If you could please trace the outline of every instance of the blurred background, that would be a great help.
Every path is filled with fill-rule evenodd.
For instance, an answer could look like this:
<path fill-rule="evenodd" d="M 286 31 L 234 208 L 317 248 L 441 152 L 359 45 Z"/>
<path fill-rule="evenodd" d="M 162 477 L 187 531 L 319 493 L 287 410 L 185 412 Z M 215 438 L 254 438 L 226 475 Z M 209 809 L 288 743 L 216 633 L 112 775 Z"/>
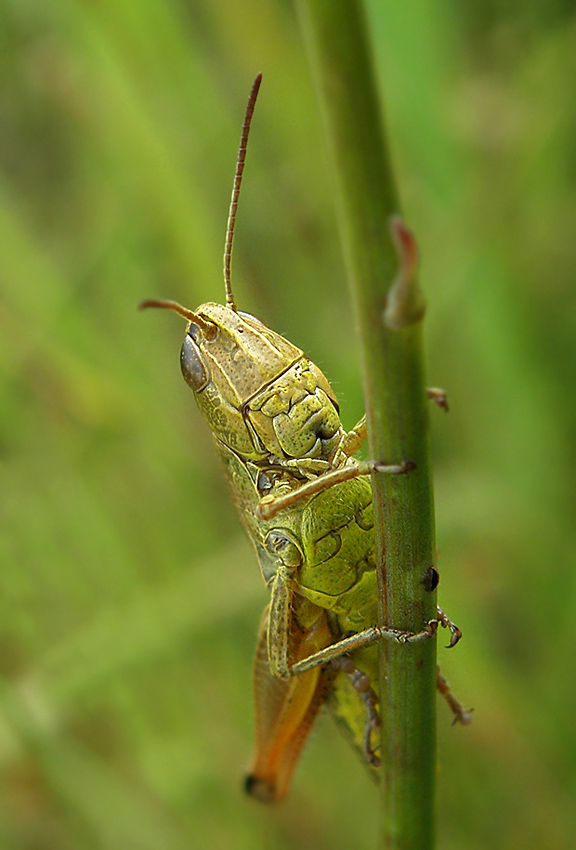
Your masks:
<path fill-rule="evenodd" d="M 175 315 L 135 312 L 143 297 L 172 297 L 191 307 L 223 297 L 221 262 L 228 204 L 244 107 L 256 71 L 265 75 L 253 126 L 237 229 L 234 280 L 238 303 L 301 346 L 334 383 L 348 428 L 362 415 L 359 369 L 324 141 L 295 10 L 289 0 L 0 0 L 0 400 L 0 846 L 9 850 L 328 848 L 374 847 L 377 792 L 327 716 L 321 717 L 298 770 L 290 800 L 274 809 L 244 798 L 240 785 L 252 739 L 251 661 L 259 617 L 268 596 L 226 491 L 209 437 L 178 367 L 184 325 Z M 444 672 L 464 704 L 475 707 L 473 726 L 453 729 L 448 711 L 439 705 L 439 842 L 445 850 L 492 848 L 573 848 L 576 829 L 575 521 L 574 516 L 576 185 L 576 14 L 568 0 L 367 2 L 405 216 L 418 237 L 429 307 L 426 326 L 429 382 L 449 390 L 451 412 L 431 410 L 442 603 L 465 633 L 454 653 L 439 652 Z"/>

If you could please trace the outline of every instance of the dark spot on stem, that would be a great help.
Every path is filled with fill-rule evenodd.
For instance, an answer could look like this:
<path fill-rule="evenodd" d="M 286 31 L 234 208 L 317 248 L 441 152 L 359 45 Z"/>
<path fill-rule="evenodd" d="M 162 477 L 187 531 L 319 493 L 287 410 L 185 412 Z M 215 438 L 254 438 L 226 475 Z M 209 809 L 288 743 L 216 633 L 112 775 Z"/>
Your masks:
<path fill-rule="evenodd" d="M 426 592 L 430 592 L 434 591 L 438 587 L 439 581 L 439 573 L 434 567 L 429 566 L 422 577 L 421 582 Z"/>

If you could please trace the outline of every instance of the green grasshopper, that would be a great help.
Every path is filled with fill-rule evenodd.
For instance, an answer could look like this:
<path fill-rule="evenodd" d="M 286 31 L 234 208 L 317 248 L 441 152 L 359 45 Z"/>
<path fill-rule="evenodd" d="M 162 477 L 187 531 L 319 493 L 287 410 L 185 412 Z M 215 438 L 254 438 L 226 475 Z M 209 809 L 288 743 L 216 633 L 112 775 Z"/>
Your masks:
<path fill-rule="evenodd" d="M 193 312 L 172 301 L 147 300 L 139 306 L 172 309 L 189 321 L 181 353 L 181 369 L 211 430 L 235 504 L 254 548 L 271 597 L 261 622 L 255 660 L 254 681 L 256 740 L 254 759 L 246 781 L 246 791 L 262 801 L 278 801 L 287 794 L 297 760 L 321 706 L 326 703 L 374 776 L 379 762 L 371 736 L 380 724 L 376 643 L 384 638 L 408 643 L 433 637 L 439 625 L 450 628 L 452 646 L 461 634 L 441 611 L 416 634 L 378 627 L 376 562 L 371 482 L 368 475 L 373 471 L 405 475 L 414 465 L 359 461 L 354 458 L 367 433 L 364 418 L 349 433 L 343 429 L 335 396 L 326 378 L 301 350 L 249 314 L 237 310 L 231 286 L 231 259 L 235 220 L 250 124 L 261 79 L 259 74 L 253 85 L 244 119 L 229 216 L 224 256 L 225 306 L 208 302 Z M 447 696 L 458 719 L 465 724 L 470 718 L 447 692 L 445 680 L 439 678 L 439 687 Z"/>

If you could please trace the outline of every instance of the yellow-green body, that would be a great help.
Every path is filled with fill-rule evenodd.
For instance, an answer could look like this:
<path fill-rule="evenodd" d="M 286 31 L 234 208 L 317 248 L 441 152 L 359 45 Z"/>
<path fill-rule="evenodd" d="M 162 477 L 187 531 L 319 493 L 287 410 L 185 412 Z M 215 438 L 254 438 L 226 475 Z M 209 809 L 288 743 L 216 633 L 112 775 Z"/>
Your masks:
<path fill-rule="evenodd" d="M 353 461 L 340 449 L 347 436 L 341 424 L 334 396 L 323 374 L 297 348 L 255 320 L 221 305 L 199 307 L 198 314 L 219 325 L 218 339 L 211 345 L 196 334 L 194 356 L 200 347 L 202 360 L 211 377 L 195 394 L 200 408 L 212 431 L 232 496 L 257 555 L 264 581 L 272 588 L 282 570 L 290 571 L 289 614 L 305 632 L 318 618 L 325 617 L 334 643 L 344 636 L 367 629 L 377 623 L 377 588 L 371 480 L 366 476 L 339 483 L 309 497 L 298 499 L 271 519 L 260 519 L 257 510 L 261 499 L 295 493 L 303 483 Z M 331 711 L 368 766 L 362 745 L 367 721 L 365 706 L 344 672 L 335 673 L 326 697 Z M 354 652 L 354 664 L 369 677 L 373 689 L 377 692 L 377 646 L 373 645 Z M 281 643 L 292 625 L 273 615 L 268 619 L 268 645 Z M 187 354 L 183 351 L 183 371 L 187 378 Z"/>
<path fill-rule="evenodd" d="M 337 401 L 325 376 L 299 349 L 256 319 L 229 306 L 208 303 L 194 312 L 168 301 L 148 301 L 141 305 L 173 309 L 189 320 L 181 355 L 182 372 L 213 435 L 231 493 L 258 558 L 264 580 L 270 591 L 270 603 L 263 615 L 257 645 L 254 675 L 256 746 L 252 768 L 246 782 L 247 791 L 263 801 L 276 801 L 286 795 L 303 745 L 320 708 L 325 702 L 375 778 L 378 761 L 375 731 L 380 724 L 377 642 L 383 638 L 409 642 L 431 638 L 439 625 L 450 628 L 452 646 L 458 641 L 461 632 L 441 611 L 416 634 L 378 625 L 378 601 L 372 493 L 368 472 L 406 473 L 411 467 L 410 462 L 395 464 L 354 459 L 367 433 L 364 418 L 348 433 L 342 427 Z M 448 693 L 447 697 L 458 721 L 469 723 L 469 716 Z"/>

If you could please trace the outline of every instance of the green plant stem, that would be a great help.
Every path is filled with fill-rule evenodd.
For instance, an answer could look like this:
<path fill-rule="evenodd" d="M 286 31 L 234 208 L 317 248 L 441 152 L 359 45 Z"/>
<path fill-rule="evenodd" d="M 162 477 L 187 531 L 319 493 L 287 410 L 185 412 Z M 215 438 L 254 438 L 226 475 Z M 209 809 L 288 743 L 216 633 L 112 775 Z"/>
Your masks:
<path fill-rule="evenodd" d="M 373 477 L 382 622 L 391 627 L 418 631 L 435 613 L 435 593 L 426 591 L 421 581 L 425 572 L 435 561 L 434 522 L 428 444 L 428 416 L 422 369 L 422 313 L 411 309 L 420 303 L 415 281 L 407 281 L 405 301 L 398 301 L 398 330 L 386 327 L 382 316 L 399 270 L 399 258 L 390 230 L 391 218 L 399 214 L 399 203 L 389 163 L 361 0 L 297 0 L 313 69 L 335 169 L 341 227 L 356 319 L 361 334 L 365 399 L 371 457 L 392 462 L 411 459 L 417 468 L 406 476 L 378 475 Z M 435 639 L 411 646 L 381 645 L 382 785 L 383 824 L 381 845 L 389 850 L 431 850 L 434 844 L 435 774 Z"/>

